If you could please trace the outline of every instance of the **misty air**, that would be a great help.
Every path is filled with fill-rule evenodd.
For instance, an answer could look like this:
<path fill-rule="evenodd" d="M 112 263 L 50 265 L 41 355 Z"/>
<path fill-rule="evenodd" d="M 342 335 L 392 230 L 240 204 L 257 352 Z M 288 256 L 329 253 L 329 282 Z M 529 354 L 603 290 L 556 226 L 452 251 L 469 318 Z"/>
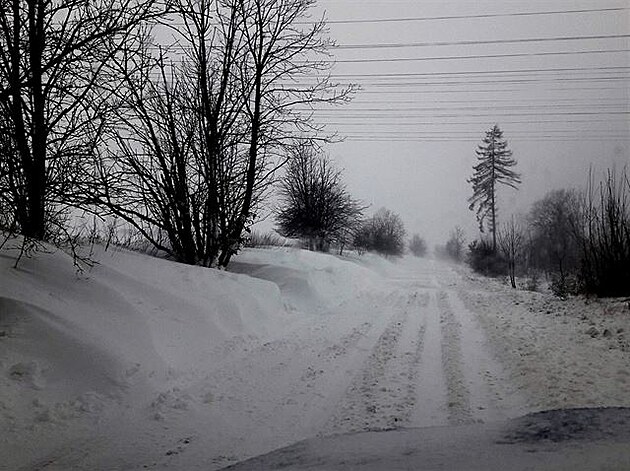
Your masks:
<path fill-rule="evenodd" d="M 629 470 L 630 454 L 630 4 L 623 0 L 3 0 L 0 16 L 0 470 L 206 470 Z"/>

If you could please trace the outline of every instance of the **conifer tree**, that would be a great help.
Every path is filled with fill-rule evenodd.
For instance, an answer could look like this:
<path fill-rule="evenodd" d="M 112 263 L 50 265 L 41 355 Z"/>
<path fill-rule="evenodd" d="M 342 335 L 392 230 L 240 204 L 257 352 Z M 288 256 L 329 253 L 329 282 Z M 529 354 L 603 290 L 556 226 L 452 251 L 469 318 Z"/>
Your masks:
<path fill-rule="evenodd" d="M 497 203 L 496 192 L 497 184 L 503 184 L 516 189 L 521 182 L 520 175 L 510 169 L 516 165 L 516 161 L 512 157 L 512 151 L 508 149 L 508 145 L 499 126 L 495 124 L 491 130 L 487 131 L 484 139 L 476 151 L 478 163 L 473 168 L 474 172 L 472 177 L 467 181 L 472 184 L 473 194 L 468 200 L 470 204 L 469 208 L 472 212 L 476 207 L 476 214 L 480 229 L 483 233 L 485 222 L 492 235 L 493 251 L 496 251 L 497 233 Z M 486 223 L 487 218 L 491 219 Z"/>

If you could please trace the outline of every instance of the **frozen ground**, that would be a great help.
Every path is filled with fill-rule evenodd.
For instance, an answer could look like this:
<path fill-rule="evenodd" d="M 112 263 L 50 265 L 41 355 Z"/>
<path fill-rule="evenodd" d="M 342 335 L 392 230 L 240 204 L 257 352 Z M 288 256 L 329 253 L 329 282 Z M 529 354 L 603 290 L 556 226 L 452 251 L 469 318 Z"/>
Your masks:
<path fill-rule="evenodd" d="M 23 261 L 18 270 L 11 269 L 15 252 L 0 253 L 0 469 L 49 470 L 84 469 L 217 469 L 315 436 L 320 451 L 332 434 L 388 430 L 426 427 L 455 426 L 464 431 L 474 424 L 488 424 L 540 410 L 574 407 L 630 406 L 630 309 L 627 301 L 558 300 L 543 294 L 512 290 L 500 282 L 471 275 L 466 269 L 431 260 L 408 257 L 392 262 L 373 256 L 342 258 L 290 249 L 247 250 L 235 260 L 230 273 L 180 265 L 123 251 L 96 253 L 100 264 L 85 275 L 77 276 L 68 257 L 58 252 Z M 396 453 L 398 440 L 382 440 L 384 453 Z"/>

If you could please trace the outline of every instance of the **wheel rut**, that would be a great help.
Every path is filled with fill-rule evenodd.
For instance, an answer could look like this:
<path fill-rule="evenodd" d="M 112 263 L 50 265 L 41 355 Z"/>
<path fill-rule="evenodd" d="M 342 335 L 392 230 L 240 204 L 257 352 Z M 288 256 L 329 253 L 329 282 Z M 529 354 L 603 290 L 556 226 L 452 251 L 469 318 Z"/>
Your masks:
<path fill-rule="evenodd" d="M 419 365 L 422 356 L 425 333 L 424 317 L 421 311 L 429 302 L 429 294 L 413 290 L 412 292 L 398 293 L 395 300 L 391 296 L 388 301 L 394 310 L 392 317 L 375 343 L 359 371 L 354 377 L 327 426 L 325 432 L 349 432 L 390 429 L 408 425 L 413 410 L 416 406 Z"/>
<path fill-rule="evenodd" d="M 461 326 L 454 313 L 446 292 L 440 291 L 437 295 L 437 302 L 440 320 L 442 342 L 441 346 L 442 364 L 446 385 L 448 416 L 449 423 L 454 424 L 470 423 L 474 420 L 470 405 L 470 392 L 466 384 L 464 372 L 464 360 L 462 352 Z"/>

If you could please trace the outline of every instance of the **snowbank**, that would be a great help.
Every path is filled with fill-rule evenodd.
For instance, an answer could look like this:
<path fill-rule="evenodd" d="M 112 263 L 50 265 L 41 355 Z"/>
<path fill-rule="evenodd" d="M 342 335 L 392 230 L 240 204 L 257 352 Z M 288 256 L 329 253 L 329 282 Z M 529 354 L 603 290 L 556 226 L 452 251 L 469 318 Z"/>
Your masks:
<path fill-rule="evenodd" d="M 275 439 L 271 433 L 256 440 L 250 431 L 243 439 L 250 444 L 245 447 L 237 436 L 243 431 L 266 427 L 265 418 L 252 418 L 252 413 L 285 392 L 276 364 L 267 369 L 268 356 L 281 363 L 281 355 L 289 354 L 296 358 L 303 345 L 288 340 L 312 318 L 334 314 L 345 301 L 368 292 L 381 278 L 371 270 L 347 259 L 295 250 L 247 250 L 235 259 L 233 272 L 188 266 L 120 249 L 105 251 L 97 247 L 93 257 L 98 263 L 84 274 L 78 274 L 69 255 L 53 249 L 22 260 L 17 270 L 12 267 L 18 252 L 7 246 L 0 254 L 0 452 L 2 469 L 45 466 L 49 469 L 95 469 L 105 466 L 120 469 L 143 467 L 181 469 L 181 456 L 186 447 L 198 448 L 187 455 L 194 466 L 215 468 L 238 458 L 219 452 L 227 448 L 246 453 L 265 449 Z M 203 436 L 212 445 L 204 444 L 196 440 Z M 206 456 L 215 456 L 210 463 L 203 463 Z M 243 380 L 252 381 L 251 389 Z"/>
<path fill-rule="evenodd" d="M 108 415 L 120 415 L 124 409 L 148 408 L 141 418 L 149 431 L 166 409 L 185 409 L 208 400 L 207 396 L 194 397 L 183 392 L 186 378 L 202 377 L 228 347 L 249 338 L 267 339 L 278 323 L 286 322 L 286 313 L 279 289 L 275 284 L 245 276 L 178 264 L 125 251 L 108 252 L 98 251 L 95 255 L 98 264 L 86 274 L 78 275 L 69 256 L 58 250 L 23 259 L 17 269 L 12 268 L 16 252 L 5 249 L 0 255 L 0 438 L 0 455 L 7 470 L 35 460 L 97 428 Z"/>
<path fill-rule="evenodd" d="M 331 309 L 354 297 L 362 290 L 369 291 L 371 287 L 382 282 L 382 277 L 376 273 L 375 267 L 392 263 L 370 254 L 361 258 L 339 257 L 292 248 L 276 248 L 272 249 L 250 249 L 237 256 L 229 268 L 231 272 L 246 273 L 257 278 L 270 281 L 278 285 L 288 303 L 289 309 L 313 313 Z"/>

